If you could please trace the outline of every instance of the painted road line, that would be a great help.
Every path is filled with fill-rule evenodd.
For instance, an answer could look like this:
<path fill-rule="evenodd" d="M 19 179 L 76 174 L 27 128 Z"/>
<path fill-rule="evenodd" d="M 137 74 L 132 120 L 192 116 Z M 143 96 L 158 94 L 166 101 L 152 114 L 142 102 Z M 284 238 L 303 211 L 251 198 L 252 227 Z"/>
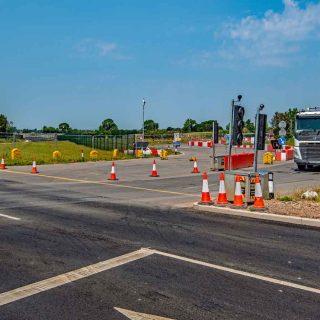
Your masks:
<path fill-rule="evenodd" d="M 120 308 L 115 307 L 114 309 L 125 316 L 129 319 L 134 320 L 174 320 L 176 319 L 162 317 L 149 314 L 142 313 Z"/>
<path fill-rule="evenodd" d="M 41 174 L 36 174 L 36 175 L 31 173 L 18 171 L 7 170 L 5 171 L 0 171 L 0 173 L 6 174 L 7 173 L 26 175 L 34 177 L 41 177 L 50 179 L 61 180 L 65 181 L 82 183 L 93 184 L 103 185 L 116 187 L 123 188 L 133 189 L 137 190 L 168 194 L 184 196 L 189 196 L 198 197 L 199 195 L 187 193 L 172 191 L 159 189 L 147 188 L 143 187 L 131 186 L 117 183 L 99 182 L 101 181 L 86 180 L 56 176 Z"/>
<path fill-rule="evenodd" d="M 55 288 L 66 284 L 72 282 L 76 281 L 107 270 L 141 259 L 153 254 L 150 250 L 141 249 L 136 251 L 120 256 L 110 259 L 85 267 L 60 275 L 28 285 L 6 292 L 0 294 L 0 306 L 11 303 L 18 300 Z"/>
<path fill-rule="evenodd" d="M 273 278 L 259 275 L 239 270 L 218 265 L 201 261 L 172 254 L 150 249 L 153 253 L 158 255 L 163 256 L 190 263 L 203 266 L 214 269 L 235 274 L 267 282 L 275 284 L 293 288 L 313 293 L 320 294 L 320 289 L 314 288 L 287 281 L 280 280 Z"/>
<path fill-rule="evenodd" d="M 3 217 L 9 219 L 18 221 L 22 219 L 20 218 L 19 218 L 12 216 L 4 214 L 0 214 L 0 217 Z"/>
<path fill-rule="evenodd" d="M 267 282 L 313 293 L 320 294 L 320 289 L 310 287 L 287 281 L 280 280 L 243 271 L 222 266 L 198 260 L 172 254 L 147 248 L 141 248 L 141 249 L 124 255 L 113 258 L 57 276 L 31 284 L 9 291 L 0 294 L 0 306 L 11 303 L 30 296 L 79 280 L 101 272 L 109 270 L 152 255 L 154 254 L 202 266 L 251 278 Z"/>

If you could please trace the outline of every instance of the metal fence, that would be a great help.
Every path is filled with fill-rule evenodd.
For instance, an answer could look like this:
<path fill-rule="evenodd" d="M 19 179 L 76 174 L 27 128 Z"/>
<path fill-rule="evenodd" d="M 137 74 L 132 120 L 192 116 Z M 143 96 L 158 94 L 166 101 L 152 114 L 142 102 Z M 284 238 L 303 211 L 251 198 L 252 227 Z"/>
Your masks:
<path fill-rule="evenodd" d="M 23 136 L 21 134 L 15 133 L 0 132 L 0 139 L 10 140 L 10 141 L 12 140 L 23 139 Z"/>
<path fill-rule="evenodd" d="M 64 134 L 57 137 L 59 141 L 69 141 L 77 144 L 86 146 L 93 148 L 91 149 L 112 150 L 117 149 L 121 151 L 125 150 L 132 149 L 134 144 L 136 141 L 134 134 L 130 135 L 113 136 L 95 135 L 72 135 Z"/>

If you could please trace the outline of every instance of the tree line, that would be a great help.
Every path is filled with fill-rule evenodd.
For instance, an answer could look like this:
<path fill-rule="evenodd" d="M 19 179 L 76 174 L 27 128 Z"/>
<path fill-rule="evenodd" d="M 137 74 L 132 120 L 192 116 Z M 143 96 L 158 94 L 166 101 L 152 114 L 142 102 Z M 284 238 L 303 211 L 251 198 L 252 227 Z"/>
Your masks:
<path fill-rule="evenodd" d="M 0 132 L 16 132 L 18 131 L 24 133 L 30 132 L 45 133 L 85 134 L 91 134 L 114 135 L 133 134 L 140 133 L 142 129 L 120 129 L 113 119 L 109 118 L 104 119 L 96 130 L 88 130 L 72 128 L 69 123 L 65 122 L 60 123 L 57 127 L 45 126 L 41 129 L 27 129 L 17 130 L 4 114 L 0 114 Z M 214 120 L 206 120 L 199 123 L 193 119 L 189 118 L 184 121 L 183 127 L 169 127 L 161 129 L 160 130 L 159 123 L 151 119 L 145 120 L 144 124 L 145 134 L 160 134 L 176 132 L 211 132 L 213 128 L 213 124 Z M 270 120 L 269 132 L 271 129 L 277 138 L 279 131 L 278 125 L 280 121 L 284 120 L 287 124 L 287 136 L 291 138 L 295 123 L 295 117 L 298 110 L 296 107 L 285 112 L 276 112 Z M 254 133 L 255 129 L 254 123 L 250 119 L 246 119 L 244 126 L 244 133 Z M 227 124 L 225 128 L 219 125 L 219 130 L 221 134 L 225 134 L 229 132 L 229 124 Z"/>

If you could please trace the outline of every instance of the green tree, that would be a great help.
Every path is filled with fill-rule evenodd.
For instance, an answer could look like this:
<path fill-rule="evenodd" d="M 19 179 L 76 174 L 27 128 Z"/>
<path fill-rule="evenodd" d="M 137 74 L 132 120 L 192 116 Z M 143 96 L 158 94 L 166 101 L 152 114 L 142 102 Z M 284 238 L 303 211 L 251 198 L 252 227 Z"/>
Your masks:
<path fill-rule="evenodd" d="M 6 132 L 8 125 L 9 124 L 6 116 L 2 114 L 0 114 L 0 132 Z"/>
<path fill-rule="evenodd" d="M 273 116 L 270 122 L 274 134 L 277 139 L 279 136 L 279 122 L 281 121 L 285 121 L 286 123 L 287 138 L 293 137 L 292 136 L 291 132 L 295 126 L 295 117 L 298 111 L 297 107 L 292 109 L 290 107 L 289 110 L 285 112 L 276 112 Z"/>
<path fill-rule="evenodd" d="M 188 118 L 184 123 L 182 130 L 185 132 L 190 132 L 195 131 L 197 124 L 197 122 L 195 120 Z"/>
<path fill-rule="evenodd" d="M 112 135 L 117 134 L 118 130 L 118 127 L 112 119 L 108 118 L 108 119 L 103 120 L 102 124 L 100 125 L 99 130 L 101 133 L 106 134 Z"/>
<path fill-rule="evenodd" d="M 244 126 L 247 132 L 250 133 L 254 133 L 255 131 L 255 124 L 249 119 L 248 118 L 245 122 L 245 126 Z"/>
<path fill-rule="evenodd" d="M 43 126 L 42 132 L 45 133 L 55 133 L 59 132 L 59 129 L 57 128 L 55 128 L 51 126 L 47 127 L 48 126 Z"/>
<path fill-rule="evenodd" d="M 207 120 L 205 121 L 204 121 L 197 125 L 197 131 L 207 132 L 211 132 L 213 129 L 213 121 L 215 120 Z"/>
<path fill-rule="evenodd" d="M 159 124 L 157 123 L 153 120 L 149 119 L 144 121 L 144 125 L 145 131 L 154 131 L 159 129 Z"/>
<path fill-rule="evenodd" d="M 68 133 L 71 129 L 70 125 L 68 123 L 64 122 L 65 123 L 60 123 L 58 127 L 60 131 L 62 131 L 64 133 Z"/>

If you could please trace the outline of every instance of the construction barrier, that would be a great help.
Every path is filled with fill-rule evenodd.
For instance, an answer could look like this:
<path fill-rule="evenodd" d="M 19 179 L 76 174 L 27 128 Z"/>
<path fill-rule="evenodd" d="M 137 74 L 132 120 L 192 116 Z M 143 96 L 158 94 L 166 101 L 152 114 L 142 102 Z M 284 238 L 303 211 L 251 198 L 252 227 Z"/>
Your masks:
<path fill-rule="evenodd" d="M 292 160 L 294 156 L 294 150 L 292 149 L 285 149 L 280 152 L 277 152 L 276 155 L 276 160 L 279 161 L 285 161 Z"/>
<path fill-rule="evenodd" d="M 254 166 L 253 165 L 254 157 L 254 153 L 244 153 L 240 154 L 235 154 L 231 155 L 231 168 L 232 170 L 250 167 Z M 224 158 L 224 169 L 227 170 L 228 170 L 228 156 L 227 154 Z"/>
<path fill-rule="evenodd" d="M 211 148 L 213 147 L 213 143 L 210 139 L 209 141 L 189 141 L 188 144 L 190 146 L 205 147 Z"/>
<path fill-rule="evenodd" d="M 234 147 L 237 148 L 242 148 L 246 149 L 247 148 L 251 149 L 254 148 L 254 145 L 238 145 Z"/>

